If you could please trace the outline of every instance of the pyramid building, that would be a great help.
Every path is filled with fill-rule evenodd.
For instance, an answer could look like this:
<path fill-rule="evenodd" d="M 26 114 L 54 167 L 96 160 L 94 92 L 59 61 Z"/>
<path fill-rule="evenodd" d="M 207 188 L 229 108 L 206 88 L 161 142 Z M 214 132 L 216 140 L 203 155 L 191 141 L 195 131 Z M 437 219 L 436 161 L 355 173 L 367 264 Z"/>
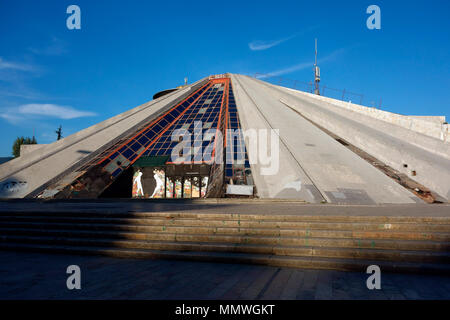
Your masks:
<path fill-rule="evenodd" d="M 208 77 L 189 85 L 156 94 L 154 100 L 92 126 L 51 144 L 30 146 L 22 150 L 20 157 L 0 165 L 0 198 L 30 198 L 53 199 L 92 198 L 155 198 L 170 199 L 234 197 L 299 200 L 311 203 L 369 204 L 399 203 L 447 202 L 450 197 L 450 143 L 447 138 L 448 126 L 444 117 L 424 117 L 404 116 L 270 84 L 251 77 L 234 74 L 222 74 Z"/>

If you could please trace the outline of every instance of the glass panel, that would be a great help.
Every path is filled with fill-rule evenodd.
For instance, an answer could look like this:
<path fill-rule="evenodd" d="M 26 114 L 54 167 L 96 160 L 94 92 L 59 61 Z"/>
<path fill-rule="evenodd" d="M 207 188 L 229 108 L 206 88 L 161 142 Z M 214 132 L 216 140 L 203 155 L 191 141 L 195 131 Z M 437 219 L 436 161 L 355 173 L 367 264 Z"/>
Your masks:
<path fill-rule="evenodd" d="M 208 183 L 208 179 L 210 179 L 206 176 L 204 177 L 202 177 L 202 179 L 201 184 L 202 182 L 201 189 L 201 197 L 205 197 L 207 189 Z"/>
<path fill-rule="evenodd" d="M 115 170 L 112 174 L 112 175 L 114 178 L 120 174 L 122 170 L 123 169 L 119 168 Z"/>
<path fill-rule="evenodd" d="M 199 177 L 193 177 L 192 180 L 192 196 L 193 198 L 197 198 L 200 197 L 200 181 Z"/>
<path fill-rule="evenodd" d="M 156 185 L 152 195 L 151 194 L 150 198 L 164 198 L 165 188 L 164 184 L 165 178 L 165 173 L 163 169 L 154 169 L 153 171 L 155 182 L 156 180 Z"/>
<path fill-rule="evenodd" d="M 122 153 L 125 158 L 129 158 L 134 152 L 132 150 L 128 149 L 122 152 Z"/>
<path fill-rule="evenodd" d="M 166 198 L 173 198 L 173 182 L 174 184 L 173 178 L 169 177 L 167 177 L 166 184 Z"/>
<path fill-rule="evenodd" d="M 130 149 L 134 151 L 135 152 L 141 148 L 141 145 L 137 142 L 136 142 L 130 146 Z"/>
<path fill-rule="evenodd" d="M 132 193 L 133 198 L 137 198 L 144 197 L 144 193 L 142 183 L 142 178 L 143 174 L 141 170 L 137 170 L 134 174 L 133 176 L 133 180 Z"/>
<path fill-rule="evenodd" d="M 184 192 L 183 197 L 186 198 L 191 198 L 192 196 L 191 182 L 191 178 L 187 177 L 184 180 Z"/>
<path fill-rule="evenodd" d="M 175 198 L 182 198 L 182 179 L 180 178 L 176 178 L 175 183 L 175 190 L 174 195 L 175 193 Z"/>

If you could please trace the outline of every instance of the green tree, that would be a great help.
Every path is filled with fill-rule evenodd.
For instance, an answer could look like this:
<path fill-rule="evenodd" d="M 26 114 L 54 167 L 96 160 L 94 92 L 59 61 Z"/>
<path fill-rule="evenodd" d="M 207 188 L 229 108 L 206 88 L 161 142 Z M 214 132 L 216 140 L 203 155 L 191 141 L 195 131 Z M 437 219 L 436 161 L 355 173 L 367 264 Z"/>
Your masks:
<path fill-rule="evenodd" d="M 23 144 L 37 144 L 37 141 L 35 137 L 34 136 L 31 138 L 21 136 L 23 137 L 17 137 L 13 144 L 12 150 L 13 149 L 12 153 L 15 158 L 20 156 L 20 146 Z"/>
<path fill-rule="evenodd" d="M 54 132 L 57 134 L 57 140 L 60 140 L 62 137 L 62 127 L 60 124 L 59 128 Z"/>

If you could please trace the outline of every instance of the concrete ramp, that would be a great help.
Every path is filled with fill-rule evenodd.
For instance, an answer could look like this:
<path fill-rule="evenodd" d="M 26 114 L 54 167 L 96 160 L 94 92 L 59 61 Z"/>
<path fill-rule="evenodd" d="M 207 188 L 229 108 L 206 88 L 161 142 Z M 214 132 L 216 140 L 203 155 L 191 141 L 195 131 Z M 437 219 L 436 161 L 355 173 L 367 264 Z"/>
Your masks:
<path fill-rule="evenodd" d="M 280 99 L 289 95 L 261 82 L 245 76 L 233 75 L 233 85 L 237 88 L 236 94 L 239 98 L 238 102 L 240 115 L 244 129 L 252 127 L 258 119 L 264 119 L 267 127 L 279 129 L 280 141 L 280 159 L 287 159 L 297 165 L 299 171 L 308 178 L 306 183 L 312 183 L 313 187 L 330 203 L 355 204 L 406 203 L 422 202 L 420 199 L 348 149 L 324 132 L 295 110 L 286 106 Z M 258 176 L 258 170 L 252 170 L 254 175 L 258 190 L 275 178 L 268 176 Z M 290 168 L 280 165 L 279 178 L 291 173 Z M 299 100 L 295 101 L 300 105 L 306 102 Z M 260 197 L 266 197 L 261 192 Z"/>
<path fill-rule="evenodd" d="M 316 187 L 295 158 L 291 153 L 286 145 L 281 140 L 280 144 L 279 161 L 280 172 L 274 175 L 265 175 L 261 174 L 262 167 L 260 163 L 252 164 L 252 171 L 259 197 L 264 198 L 297 199 L 301 199 L 313 203 L 319 203 L 327 200 Z M 248 89 L 241 84 L 240 77 L 233 75 L 231 77 L 239 116 L 243 130 L 253 129 L 256 130 L 267 130 L 276 129 L 260 110 L 257 104 L 252 99 L 254 98 L 246 92 Z M 253 152 L 248 147 L 248 153 Z"/>
<path fill-rule="evenodd" d="M 272 88 L 273 95 L 282 101 L 288 106 L 306 118 L 325 128 L 346 141 L 366 152 L 385 164 L 423 185 L 436 193 L 445 201 L 450 200 L 450 142 L 443 139 L 422 134 L 416 130 L 410 130 L 395 122 L 379 119 L 366 110 L 353 110 L 348 106 L 343 107 L 342 101 L 322 97 L 295 90 L 267 84 L 261 81 L 257 81 L 262 85 Z"/>

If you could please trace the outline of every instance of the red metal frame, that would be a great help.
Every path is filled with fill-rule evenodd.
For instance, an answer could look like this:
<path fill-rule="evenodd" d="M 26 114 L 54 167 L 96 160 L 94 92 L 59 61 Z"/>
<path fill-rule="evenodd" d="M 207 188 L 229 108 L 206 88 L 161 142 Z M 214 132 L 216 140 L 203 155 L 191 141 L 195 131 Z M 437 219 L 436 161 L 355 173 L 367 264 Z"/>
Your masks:
<path fill-rule="evenodd" d="M 191 94 L 175 106 L 142 129 L 132 137 L 127 140 L 105 156 L 102 160 L 101 160 L 96 164 L 98 165 L 105 161 L 113 154 L 136 138 L 138 136 L 151 127 L 156 124 L 169 113 L 178 107 L 187 100 L 193 95 L 202 89 L 206 87 L 205 91 L 209 89 L 213 85 L 209 82 L 203 86 L 193 93 Z M 144 150 L 132 161 L 130 161 L 130 165 L 137 161 L 142 154 L 149 148 L 182 116 L 187 110 L 191 108 L 191 106 L 204 94 L 200 95 L 181 112 L 170 124 L 165 127 L 163 131 L 158 134 L 158 136 L 154 138 Z"/>
<path fill-rule="evenodd" d="M 219 117 L 216 129 L 216 134 L 214 140 L 214 144 L 211 161 L 192 161 L 187 163 L 185 162 L 166 162 L 166 164 L 176 164 L 174 165 L 181 164 L 213 164 L 215 155 L 217 141 L 218 131 L 220 131 L 222 113 L 224 106 L 226 109 L 225 111 L 227 116 L 228 110 L 228 104 L 229 84 L 230 80 L 227 76 L 223 78 L 210 78 L 209 82 L 211 85 L 221 83 L 219 84 L 224 84 L 224 92 L 222 98 L 221 107 L 219 111 Z M 225 125 L 225 129 L 227 125 L 227 121 Z"/>

